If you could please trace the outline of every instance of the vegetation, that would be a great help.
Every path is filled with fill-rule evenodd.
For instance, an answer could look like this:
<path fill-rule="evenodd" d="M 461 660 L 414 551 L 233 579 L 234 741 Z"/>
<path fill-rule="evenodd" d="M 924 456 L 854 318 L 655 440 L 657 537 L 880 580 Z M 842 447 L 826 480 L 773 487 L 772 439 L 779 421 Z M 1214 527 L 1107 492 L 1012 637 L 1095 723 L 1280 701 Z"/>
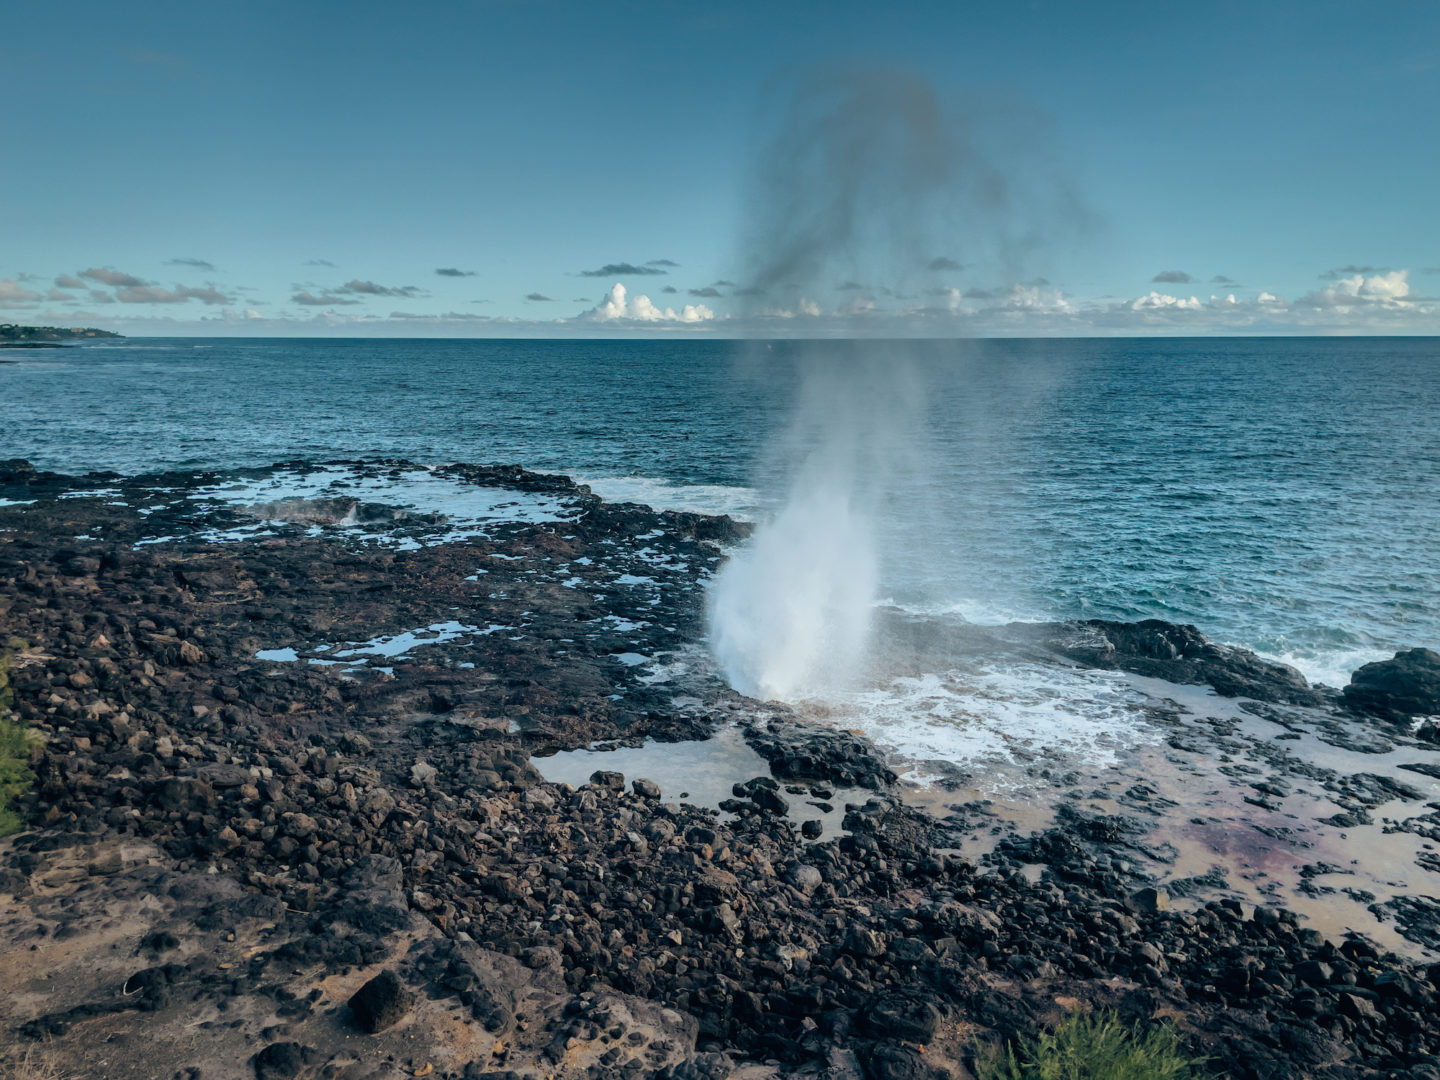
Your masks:
<path fill-rule="evenodd" d="M 56 1064 L 35 1046 L 31 1045 L 23 1049 L 17 1047 L 5 1048 L 0 1046 L 0 1080 L 68 1080 Z"/>
<path fill-rule="evenodd" d="M 102 338 L 118 338 L 123 336 L 110 331 L 83 327 L 64 328 L 60 327 L 40 327 L 15 324 L 0 324 L 0 343 L 50 342 Z"/>
<path fill-rule="evenodd" d="M 1142 1035 L 1127 1028 L 1112 1012 L 1089 1015 L 1076 1012 L 1051 1029 L 991 1054 L 978 1064 L 978 1080 L 1190 1080 L 1197 1075 L 1192 1068 L 1198 1063 L 1183 1054 L 1180 1038 L 1170 1026 L 1162 1025 Z"/>
<path fill-rule="evenodd" d="M 24 820 L 12 805 L 15 799 L 30 789 L 35 779 L 31 763 L 36 744 L 34 737 L 12 714 L 13 691 L 10 685 L 10 648 L 0 653 L 0 838 L 21 831 L 24 826 Z M 12 640 L 12 648 L 20 643 Z"/>

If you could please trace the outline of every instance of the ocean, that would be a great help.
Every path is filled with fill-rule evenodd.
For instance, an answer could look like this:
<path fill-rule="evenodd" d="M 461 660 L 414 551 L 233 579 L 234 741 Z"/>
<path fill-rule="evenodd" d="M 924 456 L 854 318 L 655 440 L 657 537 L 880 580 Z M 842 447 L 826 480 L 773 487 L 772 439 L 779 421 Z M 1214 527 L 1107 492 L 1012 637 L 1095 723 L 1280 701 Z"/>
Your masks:
<path fill-rule="evenodd" d="M 0 370 L 1 454 L 65 472 L 240 468 L 283 461 L 384 456 L 422 462 L 510 462 L 574 475 L 608 498 L 764 519 L 785 495 L 796 454 L 792 418 L 807 386 L 855 364 L 908 379 L 913 407 L 897 435 L 915 448 L 877 508 L 881 558 L 876 596 L 885 604 L 926 617 L 984 622 L 1090 617 L 1189 621 L 1212 637 L 1294 664 L 1313 680 L 1341 686 L 1355 666 L 1405 647 L 1440 643 L 1440 339 L 1249 339 L 1234 338 L 851 342 L 128 339 L 44 352 L 10 353 Z"/>

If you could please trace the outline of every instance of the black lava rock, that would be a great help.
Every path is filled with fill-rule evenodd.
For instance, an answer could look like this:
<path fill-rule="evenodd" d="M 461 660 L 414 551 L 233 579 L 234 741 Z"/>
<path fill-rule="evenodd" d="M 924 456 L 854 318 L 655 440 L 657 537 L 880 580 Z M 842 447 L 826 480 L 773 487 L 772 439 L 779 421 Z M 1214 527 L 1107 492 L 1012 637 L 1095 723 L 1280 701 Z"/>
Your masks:
<path fill-rule="evenodd" d="M 597 770 L 590 776 L 589 781 L 593 786 L 616 792 L 623 792 L 625 785 L 625 779 L 622 773 L 609 770 Z"/>
<path fill-rule="evenodd" d="M 883 995 L 872 1000 L 861 1014 L 861 1026 L 866 1033 L 878 1038 L 897 1040 L 923 1045 L 931 1041 L 941 1019 L 939 1011 L 926 1000 L 895 995 Z"/>
<path fill-rule="evenodd" d="M 257 1080 L 292 1080 L 299 1075 L 305 1064 L 305 1048 L 295 1041 L 270 1044 L 254 1057 L 254 1066 Z"/>
<path fill-rule="evenodd" d="M 1028 631 L 1051 637 L 1049 644 L 1062 654 L 1088 666 L 1122 670 L 1184 684 L 1209 684 L 1222 696 L 1301 705 L 1320 705 L 1324 700 L 1295 668 L 1261 659 L 1252 652 L 1214 643 L 1195 627 L 1150 619 L 1134 622 L 1088 620 L 1070 624 L 1039 626 Z"/>
<path fill-rule="evenodd" d="M 348 1003 L 358 1027 L 370 1034 L 378 1033 L 402 1019 L 411 1008 L 412 1000 L 395 973 L 387 969 L 381 972 L 359 989 L 350 999 Z"/>
<path fill-rule="evenodd" d="M 733 794 L 739 798 L 749 798 L 758 807 L 765 812 L 781 816 L 788 812 L 789 804 L 779 793 L 779 786 L 773 778 L 761 776 L 752 779 L 742 784 L 738 783 L 733 786 Z"/>
<path fill-rule="evenodd" d="M 1343 697 L 1346 704 L 1359 711 L 1373 714 L 1393 722 L 1404 722 L 1411 717 L 1440 714 L 1440 653 L 1423 647 L 1395 653 L 1394 659 L 1366 664 L 1352 674 L 1350 684 L 1344 688 Z"/>

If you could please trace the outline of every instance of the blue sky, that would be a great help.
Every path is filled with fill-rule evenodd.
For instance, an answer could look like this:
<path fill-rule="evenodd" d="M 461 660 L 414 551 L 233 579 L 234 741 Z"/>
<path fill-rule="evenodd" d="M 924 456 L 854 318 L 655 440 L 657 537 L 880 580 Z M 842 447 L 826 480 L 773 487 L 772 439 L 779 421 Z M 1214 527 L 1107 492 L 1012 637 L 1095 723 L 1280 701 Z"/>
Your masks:
<path fill-rule="evenodd" d="M 412 4 L 287 2 L 14 5 L 0 47 L 7 163 L 0 165 L 0 320 L 101 325 L 131 333 L 610 334 L 1440 332 L 1440 148 L 1440 4 L 1307 3 L 906 5 L 768 2 L 718 6 L 504 1 Z M 845 281 L 819 271 L 783 298 L 745 291 L 760 262 L 755 189 L 786 82 L 815 70 L 886 71 L 930 88 L 949 115 L 976 116 L 1005 165 L 1026 181 L 1041 170 L 1074 200 L 1071 220 L 1037 219 L 1022 257 L 970 260 L 965 229 L 935 240 L 933 255 L 963 265 L 905 282 L 860 250 Z M 1012 133 L 1026 150 L 1006 158 Z"/>

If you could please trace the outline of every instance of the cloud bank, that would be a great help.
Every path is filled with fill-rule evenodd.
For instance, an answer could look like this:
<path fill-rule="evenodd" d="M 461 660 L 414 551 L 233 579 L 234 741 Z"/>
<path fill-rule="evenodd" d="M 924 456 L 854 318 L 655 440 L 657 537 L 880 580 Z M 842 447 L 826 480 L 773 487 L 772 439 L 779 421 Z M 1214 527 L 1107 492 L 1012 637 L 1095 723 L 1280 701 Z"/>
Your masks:
<path fill-rule="evenodd" d="M 28 305 L 42 299 L 42 294 L 23 287 L 15 277 L 0 279 L 0 306 L 6 307 Z"/>
<path fill-rule="evenodd" d="M 263 294 L 218 283 L 159 283 L 107 264 L 52 276 L 16 271 L 0 279 L 2 320 L 70 325 L 89 324 L 131 333 L 215 333 L 221 323 L 260 333 L 308 332 L 321 325 L 342 333 L 401 333 L 407 325 L 418 332 L 455 335 L 578 336 L 615 332 L 708 333 L 727 336 L 900 337 L 1064 336 L 1258 334 L 1440 334 L 1440 299 L 1411 280 L 1436 268 L 1391 268 L 1355 263 L 1311 274 L 1296 290 L 1242 288 L 1225 274 L 1208 278 L 1213 293 L 1195 286 L 1199 277 L 1180 270 L 1160 271 L 1149 289 L 1121 295 L 1083 297 L 1036 276 L 1016 281 L 994 280 L 976 263 L 908 292 L 895 281 L 848 280 L 827 275 L 810 288 L 780 289 L 756 299 L 756 289 L 721 279 L 704 286 L 659 288 L 660 303 L 616 280 L 597 303 L 577 296 L 569 302 L 538 289 L 512 301 L 510 311 L 487 316 L 434 310 L 419 302 L 377 311 L 376 300 L 430 300 L 424 288 L 353 278 L 340 284 L 299 283 L 269 303 Z M 473 276 L 474 271 L 442 267 L 434 272 L 440 277 Z M 949 257 L 921 255 L 910 266 L 929 267 Z M 205 308 L 225 310 L 229 315 L 199 314 Z"/>
<path fill-rule="evenodd" d="M 1318 308 L 1348 308 L 1373 306 L 1382 308 L 1403 309 L 1411 304 L 1407 270 L 1379 272 L 1368 277 L 1358 268 L 1353 275 L 1336 278 L 1332 284 L 1316 292 L 1311 292 L 1301 299 L 1300 304 L 1310 304 Z"/>
<path fill-rule="evenodd" d="M 686 305 L 678 311 L 669 307 L 659 308 L 644 294 L 629 298 L 625 285 L 617 282 L 613 285 L 599 304 L 588 312 L 582 314 L 581 319 L 601 323 L 627 322 L 636 323 L 672 323 L 693 324 L 706 322 L 715 319 L 715 313 L 705 305 Z"/>

